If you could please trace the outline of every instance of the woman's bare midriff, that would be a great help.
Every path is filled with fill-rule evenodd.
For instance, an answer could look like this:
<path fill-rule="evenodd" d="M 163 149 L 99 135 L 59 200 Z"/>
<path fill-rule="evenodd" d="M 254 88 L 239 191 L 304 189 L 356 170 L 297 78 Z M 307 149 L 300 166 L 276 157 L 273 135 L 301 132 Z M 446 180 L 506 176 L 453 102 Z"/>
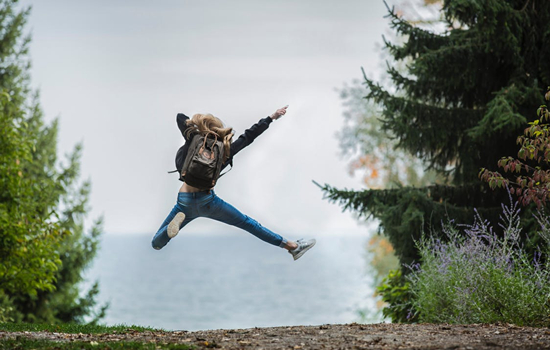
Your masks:
<path fill-rule="evenodd" d="M 190 193 L 206 191 L 204 189 L 200 189 L 189 185 L 184 182 L 180 188 L 179 192 L 185 192 Z"/>

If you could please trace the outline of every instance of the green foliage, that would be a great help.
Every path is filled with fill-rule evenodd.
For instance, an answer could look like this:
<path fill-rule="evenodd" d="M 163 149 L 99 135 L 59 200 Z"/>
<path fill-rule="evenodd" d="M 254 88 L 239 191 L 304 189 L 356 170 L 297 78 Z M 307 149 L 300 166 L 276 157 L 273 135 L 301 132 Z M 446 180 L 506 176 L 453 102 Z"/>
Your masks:
<path fill-rule="evenodd" d="M 38 290 L 53 290 L 56 272 L 61 262 L 56 252 L 64 233 L 58 224 L 51 221 L 38 209 L 41 203 L 36 203 L 32 197 L 38 189 L 36 184 L 26 172 L 25 164 L 30 163 L 35 146 L 32 132 L 25 117 L 24 101 L 27 90 L 25 72 L 29 64 L 23 59 L 27 52 L 26 45 L 27 39 L 21 39 L 21 31 L 27 12 L 13 13 L 12 1 L 1 1 L 0 6 L 0 62 L 4 62 L 0 74 L 0 250 L 0 289 L 2 296 L 2 304 L 0 318 L 7 319 L 11 308 L 8 294 L 23 293 L 36 296 Z"/>
<path fill-rule="evenodd" d="M 2 94 L 0 102 L 0 143 L 2 151 L 0 155 L 0 232 L 0 288 L 6 305 L 6 295 L 24 294 L 35 296 L 39 290 L 54 290 L 56 273 L 61 263 L 57 251 L 64 234 L 59 224 L 50 220 L 39 208 L 42 203 L 38 203 L 33 200 L 33 194 L 37 187 L 34 179 L 25 172 L 25 164 L 32 160 L 33 141 L 28 135 L 28 125 L 22 116 L 22 112 L 7 95 Z M 10 309 L 2 307 L 3 314 Z"/>
<path fill-rule="evenodd" d="M 180 344 L 169 344 L 126 341 L 107 342 L 93 341 L 70 341 L 64 342 L 44 340 L 37 340 L 27 339 L 23 337 L 18 337 L 15 339 L 5 339 L 0 340 L 0 349 L 45 349 L 52 350 L 65 349 L 69 350 L 92 349 L 104 349 L 108 350 L 113 349 L 138 349 L 149 350 L 163 349 L 176 350 L 193 349 L 194 345 Z M 163 329 L 156 329 L 138 326 L 128 326 L 124 325 L 110 326 L 68 323 L 58 324 L 0 323 L 0 331 L 7 332 L 50 332 L 72 334 L 90 334 L 94 335 L 111 334 L 117 334 L 121 335 L 127 333 L 134 334 L 137 332 L 163 332 Z M 208 344 L 211 348 L 214 344 Z"/>
<path fill-rule="evenodd" d="M 130 326 L 124 325 L 107 326 L 96 324 L 87 324 L 65 323 L 54 324 L 36 323 L 15 323 L 12 322 L 8 323 L 0 323 L 0 331 L 11 332 L 38 332 L 42 331 L 62 333 L 79 334 L 77 333 L 90 334 L 104 334 L 136 332 L 155 331 L 162 331 L 162 329 L 156 329 L 134 325 Z"/>
<path fill-rule="evenodd" d="M 389 318 L 396 323 L 411 323 L 417 321 L 417 315 L 413 307 L 413 296 L 410 283 L 402 276 L 401 270 L 398 269 L 390 271 L 388 275 L 377 288 L 377 294 L 381 296 L 383 301 L 388 304 L 382 311 L 384 317 Z"/>
<path fill-rule="evenodd" d="M 11 322 L 15 321 L 14 320 L 13 318 L 9 316 L 9 315 L 13 314 L 14 310 L 13 306 L 9 298 L 4 292 L 0 291 L 0 323 Z"/>
<path fill-rule="evenodd" d="M 481 169 L 479 176 L 482 180 L 486 181 L 492 189 L 499 188 L 510 188 L 511 192 L 519 197 L 519 201 L 524 205 L 534 202 L 540 208 L 550 197 L 550 170 L 547 168 L 550 163 L 550 113 L 545 105 L 541 105 L 537 111 L 537 119 L 529 123 L 529 127 L 525 129 L 523 135 L 518 137 L 516 143 L 521 146 L 517 154 L 518 159 L 509 156 L 501 158 L 498 162 L 498 166 L 503 168 L 504 172 L 512 174 L 517 173 L 517 177 L 512 179 L 505 177 L 498 172 L 494 172 L 484 168 Z M 546 100 L 550 100 L 550 87 L 548 87 L 547 92 L 545 96 Z"/>
<path fill-rule="evenodd" d="M 325 197 L 364 218 L 372 217 L 380 221 L 380 231 L 388 237 L 403 266 L 419 260 L 420 254 L 415 243 L 425 231 L 442 240 L 449 239 L 441 230 L 440 223 L 452 218 L 465 224 L 472 223 L 471 212 L 475 207 L 486 218 L 494 222 L 498 219 L 501 204 L 507 198 L 504 191 L 491 192 L 488 185 L 480 182 L 477 176 L 480 168 L 496 163 L 504 155 L 514 153 L 516 135 L 520 133 L 525 122 L 533 121 L 532 106 L 540 104 L 544 91 L 540 84 L 550 78 L 550 47 L 544 44 L 550 37 L 550 2 L 543 0 L 491 0 L 485 1 L 447 0 L 443 2 L 442 15 L 445 31 L 440 33 L 419 27 L 401 18 L 391 9 L 388 16 L 398 38 L 398 45 L 385 40 L 385 46 L 391 57 L 387 71 L 392 83 L 383 85 L 370 79 L 363 72 L 365 87 L 365 105 L 379 107 L 381 130 L 393 137 L 397 149 L 417 158 L 431 170 L 435 171 L 439 180 L 435 184 L 355 191 L 337 189 L 327 185 L 322 186 Z M 525 232 L 529 232 L 533 222 L 531 214 L 526 211 L 523 217 Z M 359 123 L 356 129 L 359 138 L 369 136 L 369 128 Z M 532 247 L 534 238 L 522 233 L 522 240 Z"/>
<path fill-rule="evenodd" d="M 324 186 L 319 185 L 328 200 L 340 204 L 346 210 L 358 213 L 360 217 L 366 219 L 373 217 L 381 221 L 380 230 L 388 236 L 397 256 L 402 264 L 411 264 L 419 259 L 419 255 L 414 242 L 420 239 L 424 230 L 436 232 L 440 229 L 442 218 L 452 218 L 464 223 L 472 223 L 471 210 L 467 209 L 470 205 L 482 208 L 478 210 L 486 217 L 497 220 L 499 215 L 499 211 L 484 208 L 496 207 L 501 204 L 495 202 L 496 199 L 488 188 L 481 185 L 466 187 L 435 185 L 418 188 L 406 187 L 396 189 L 352 191 L 346 189 L 340 190 L 325 184 Z"/>
<path fill-rule="evenodd" d="M 522 229 L 517 204 L 505 207 L 501 225 L 505 228 L 503 237 L 496 235 L 488 223 L 478 215 L 474 224 L 465 228 L 461 233 L 454 224 L 446 226 L 444 232 L 449 237 L 447 244 L 433 238 L 423 237 L 419 244 L 422 266 L 413 268 L 407 279 L 411 282 L 414 304 L 421 322 L 450 323 L 492 323 L 499 322 L 516 324 L 522 326 L 550 326 L 550 305 L 549 301 L 550 289 L 548 282 L 550 275 L 550 236 L 546 227 L 548 216 L 539 216 L 547 246 L 542 257 L 540 252 L 533 256 L 524 250 L 519 235 Z"/>
<path fill-rule="evenodd" d="M 83 232 L 83 218 L 86 213 L 90 184 L 78 182 L 81 147 L 77 146 L 74 152 L 68 156 L 65 165 L 57 160 L 57 121 L 45 126 L 37 94 L 33 94 L 29 87 L 27 46 L 30 40 L 21 34 L 30 10 L 17 11 L 17 1 L 0 0 L 0 117 L 0 320 L 43 322 L 83 322 L 85 316 L 94 312 L 94 298 L 98 292 L 97 284 L 81 297 L 78 288 L 84 270 L 94 257 L 101 230 L 99 220 L 88 235 Z M 103 315 L 105 306 L 97 311 L 96 318 Z"/>
<path fill-rule="evenodd" d="M 364 76 L 366 102 L 380 106 L 382 129 L 395 137 L 397 147 L 413 156 L 418 157 L 443 180 L 438 184 L 415 188 L 406 186 L 400 188 L 362 191 L 337 190 L 329 186 L 323 186 L 326 197 L 363 216 L 379 219 L 383 233 L 388 236 L 402 263 L 409 264 L 420 256 L 413 242 L 425 228 L 432 234 L 443 238 L 439 223 L 449 217 L 468 223 L 472 220 L 465 215 L 477 207 L 487 219 L 495 219 L 507 194 L 503 191 L 492 193 L 477 177 L 480 168 L 493 164 L 505 154 L 514 154 L 516 135 L 520 134 L 523 123 L 534 119 L 531 113 L 532 106 L 540 104 L 544 91 L 540 83 L 550 78 L 550 49 L 542 44 L 550 38 L 550 2 L 542 0 L 491 0 L 480 2 L 464 0 L 452 1 L 448 0 L 443 3 L 442 16 L 446 30 L 441 33 L 420 28 L 399 17 L 392 9 L 388 15 L 392 27 L 403 41 L 397 45 L 386 40 L 385 46 L 395 62 L 389 63 L 387 72 L 392 80 L 388 88 Z M 402 62 L 408 63 L 405 72 L 395 66 Z"/>
<path fill-rule="evenodd" d="M 408 39 L 403 45 L 397 46 L 387 42 L 386 47 L 396 60 L 411 59 L 407 74 L 402 74 L 391 67 L 388 72 L 401 95 L 392 94 L 371 80 L 365 79 L 369 91 L 366 97 L 383 106 L 384 128 L 392 132 L 399 141 L 399 146 L 427 161 L 435 169 L 444 173 L 452 166 L 452 179 L 455 184 L 475 181 L 478 169 L 513 148 L 515 137 L 523 122 L 528 119 L 530 107 L 539 101 L 543 92 L 539 82 L 550 75 L 550 69 L 546 63 L 550 57 L 538 44 L 550 29 L 550 4 L 545 1 L 532 1 L 533 5 L 520 11 L 525 1 L 491 0 L 480 6 L 473 6 L 471 1 L 444 1 L 443 11 L 449 30 L 440 34 L 429 32 L 413 26 L 391 12 L 392 27 Z"/>

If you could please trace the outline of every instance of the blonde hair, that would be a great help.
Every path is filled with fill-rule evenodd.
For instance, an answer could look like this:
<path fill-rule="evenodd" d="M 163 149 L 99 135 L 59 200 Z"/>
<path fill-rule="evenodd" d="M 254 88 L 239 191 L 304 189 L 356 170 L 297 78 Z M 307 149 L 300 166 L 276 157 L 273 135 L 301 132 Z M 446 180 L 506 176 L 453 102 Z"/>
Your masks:
<path fill-rule="evenodd" d="M 224 142 L 224 153 L 223 160 L 224 162 L 229 158 L 231 141 L 234 134 L 232 127 L 225 127 L 221 120 L 211 114 L 196 114 L 186 122 L 189 127 L 186 131 L 188 139 L 193 133 L 199 133 L 203 135 L 210 133 L 214 134 Z"/>

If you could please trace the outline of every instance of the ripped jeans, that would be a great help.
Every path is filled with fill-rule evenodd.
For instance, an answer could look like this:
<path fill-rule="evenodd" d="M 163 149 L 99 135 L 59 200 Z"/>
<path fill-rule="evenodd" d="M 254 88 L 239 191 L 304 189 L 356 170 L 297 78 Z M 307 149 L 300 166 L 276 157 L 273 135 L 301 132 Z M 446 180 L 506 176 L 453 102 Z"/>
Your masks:
<path fill-rule="evenodd" d="M 213 190 L 197 192 L 192 193 L 179 191 L 176 204 L 170 213 L 166 218 L 155 235 L 152 241 L 153 248 L 158 250 L 164 247 L 170 240 L 167 233 L 168 225 L 179 211 L 185 213 L 185 219 L 179 228 L 181 229 L 190 222 L 199 217 L 204 217 L 216 220 L 242 229 L 252 234 L 262 240 L 276 246 L 283 247 L 288 243 L 286 239 L 264 227 L 255 220 L 243 214 L 233 206 L 227 203 L 217 196 Z"/>

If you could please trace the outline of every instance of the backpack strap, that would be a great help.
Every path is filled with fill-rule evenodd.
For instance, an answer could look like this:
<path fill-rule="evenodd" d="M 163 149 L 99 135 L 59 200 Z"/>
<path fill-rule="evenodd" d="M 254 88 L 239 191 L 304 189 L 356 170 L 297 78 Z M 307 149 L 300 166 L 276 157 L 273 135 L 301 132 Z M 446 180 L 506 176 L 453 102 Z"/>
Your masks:
<path fill-rule="evenodd" d="M 232 159 L 229 163 L 230 169 L 221 174 L 220 174 L 218 178 L 220 178 L 224 175 L 228 173 L 228 172 L 232 170 L 233 166 L 233 162 Z"/>
<path fill-rule="evenodd" d="M 208 137 L 211 133 L 212 134 L 214 135 L 214 142 L 213 142 L 211 147 L 210 148 L 212 152 L 213 150 L 213 148 L 215 144 L 216 144 L 218 140 L 218 136 L 217 133 L 210 131 L 209 131 L 204 135 L 204 139 L 203 144 L 201 148 L 201 150 L 203 150 L 207 148 L 207 143 Z M 214 153 L 211 153 L 210 158 L 213 159 L 214 159 Z"/>

